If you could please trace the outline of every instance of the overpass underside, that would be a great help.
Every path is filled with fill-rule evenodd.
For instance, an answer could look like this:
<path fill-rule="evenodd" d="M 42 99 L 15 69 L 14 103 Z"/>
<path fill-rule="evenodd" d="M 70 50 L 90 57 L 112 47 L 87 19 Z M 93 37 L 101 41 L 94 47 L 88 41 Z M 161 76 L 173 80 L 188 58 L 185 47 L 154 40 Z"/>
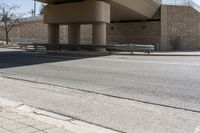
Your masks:
<path fill-rule="evenodd" d="M 36 0 L 47 4 L 44 10 L 44 23 L 48 25 L 48 42 L 52 44 L 53 43 L 59 43 L 59 25 L 68 25 L 68 44 L 80 44 L 80 29 L 81 24 L 92 24 L 92 44 L 99 44 L 106 45 L 106 24 L 112 21 L 118 21 L 141 20 L 146 20 L 151 19 L 160 7 L 159 3 L 155 2 L 155 0 Z"/>

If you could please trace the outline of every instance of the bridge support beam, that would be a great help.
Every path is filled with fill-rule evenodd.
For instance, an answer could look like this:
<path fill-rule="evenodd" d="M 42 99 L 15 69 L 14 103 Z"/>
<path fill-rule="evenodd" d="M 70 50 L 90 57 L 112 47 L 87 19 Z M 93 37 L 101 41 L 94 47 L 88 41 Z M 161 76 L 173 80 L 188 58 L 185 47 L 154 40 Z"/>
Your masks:
<path fill-rule="evenodd" d="M 68 43 L 71 44 L 80 44 L 80 24 L 69 24 L 68 27 Z"/>
<path fill-rule="evenodd" d="M 59 24 L 48 24 L 48 40 L 49 46 L 46 48 L 49 50 L 54 50 L 59 48 L 57 47 L 59 43 Z"/>
<path fill-rule="evenodd" d="M 58 45 L 59 41 L 59 24 L 48 24 L 48 43 L 57 43 Z"/>
<path fill-rule="evenodd" d="M 106 45 L 106 23 L 102 22 L 96 22 L 98 23 L 93 23 L 93 38 L 92 41 L 93 39 L 93 44 L 97 44 Z"/>
<path fill-rule="evenodd" d="M 110 15 L 111 8 L 110 4 L 106 2 L 97 0 L 85 0 L 81 2 L 73 2 L 58 4 L 49 4 L 45 6 L 44 11 L 44 24 L 48 24 L 49 38 L 48 42 L 52 44 L 57 43 L 58 45 L 59 41 L 59 26 L 58 24 L 62 25 L 65 24 L 69 26 L 68 29 L 68 43 L 71 44 L 80 44 L 80 28 L 80 24 L 92 24 L 93 26 L 93 44 L 97 44 L 106 45 L 106 23 L 110 23 L 110 19 L 111 13 Z"/>

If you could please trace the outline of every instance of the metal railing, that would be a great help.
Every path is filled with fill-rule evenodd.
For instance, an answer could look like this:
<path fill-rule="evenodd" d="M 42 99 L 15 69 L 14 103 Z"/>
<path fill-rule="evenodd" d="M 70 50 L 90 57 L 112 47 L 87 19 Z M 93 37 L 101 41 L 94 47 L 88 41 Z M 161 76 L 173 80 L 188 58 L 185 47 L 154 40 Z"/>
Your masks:
<path fill-rule="evenodd" d="M 37 50 L 41 49 L 56 50 L 64 50 L 62 49 L 68 50 L 79 51 L 83 50 L 96 51 L 97 49 L 100 50 L 105 50 L 109 52 L 109 53 L 114 52 L 131 52 L 133 55 L 133 52 L 144 52 L 149 54 L 151 52 L 155 51 L 155 45 L 150 45 L 132 44 L 109 44 L 105 45 L 83 44 L 58 44 L 40 43 L 29 43 L 23 42 L 25 43 L 20 43 L 16 44 L 21 48 L 19 49 L 27 49 L 25 50 L 32 49 Z"/>
<path fill-rule="evenodd" d="M 200 12 L 200 5 L 199 5 L 192 0 L 162 0 L 162 4 L 165 5 L 169 5 L 184 6 L 189 6 Z"/>

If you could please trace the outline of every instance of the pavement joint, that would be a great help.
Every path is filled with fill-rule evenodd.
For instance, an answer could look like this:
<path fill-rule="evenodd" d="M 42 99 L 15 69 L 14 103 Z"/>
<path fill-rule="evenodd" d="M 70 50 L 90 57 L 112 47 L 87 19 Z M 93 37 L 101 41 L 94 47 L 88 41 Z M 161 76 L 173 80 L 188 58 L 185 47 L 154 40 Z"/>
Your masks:
<path fill-rule="evenodd" d="M 70 121 L 68 122 L 75 120 L 72 118 L 65 119 L 59 118 L 53 117 L 53 116 L 42 113 L 38 113 L 37 111 L 32 112 L 37 115 L 45 116 L 50 117 L 54 119 L 66 121 Z"/>

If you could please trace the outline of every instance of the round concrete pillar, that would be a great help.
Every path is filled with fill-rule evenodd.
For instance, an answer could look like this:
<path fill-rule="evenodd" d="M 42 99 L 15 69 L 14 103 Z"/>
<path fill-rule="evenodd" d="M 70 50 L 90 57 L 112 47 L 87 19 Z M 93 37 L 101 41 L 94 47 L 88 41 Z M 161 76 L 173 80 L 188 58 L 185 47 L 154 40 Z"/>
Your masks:
<path fill-rule="evenodd" d="M 102 22 L 97 22 L 99 23 L 93 23 L 93 38 L 92 41 L 93 39 L 93 44 L 97 44 L 106 45 L 106 23 Z"/>
<path fill-rule="evenodd" d="M 68 43 L 71 44 L 80 44 L 80 24 L 69 24 L 68 27 Z"/>
<path fill-rule="evenodd" d="M 59 24 L 48 24 L 48 43 L 53 44 L 51 43 L 55 43 L 59 44 Z"/>

